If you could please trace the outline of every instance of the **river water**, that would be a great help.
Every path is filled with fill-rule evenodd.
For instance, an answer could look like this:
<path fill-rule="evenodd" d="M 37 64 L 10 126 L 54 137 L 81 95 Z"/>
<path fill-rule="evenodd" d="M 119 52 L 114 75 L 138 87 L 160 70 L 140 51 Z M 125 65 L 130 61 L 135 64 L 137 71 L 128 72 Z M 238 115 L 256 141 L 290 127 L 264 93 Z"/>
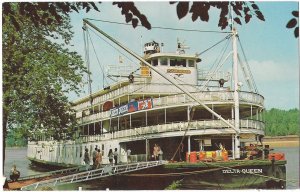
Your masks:
<path fill-rule="evenodd" d="M 78 190 L 79 186 L 84 190 L 104 190 L 107 188 L 114 190 L 127 190 L 131 189 L 140 190 L 163 189 L 167 186 L 172 183 L 172 178 L 147 178 L 147 185 L 143 185 L 143 181 L 137 185 L 132 186 L 131 182 L 132 183 L 136 183 L 136 181 L 132 181 L 126 177 L 120 177 L 120 176 L 100 180 L 96 180 L 60 186 L 55 190 Z M 47 170 L 40 168 L 31 166 L 30 161 L 26 159 L 27 148 L 9 148 L 5 150 L 6 156 L 4 171 L 5 176 L 9 178 L 9 172 L 14 163 L 17 167 L 17 168 L 21 173 L 21 177 L 26 176 L 38 174 L 46 172 Z M 276 148 L 275 151 L 285 153 L 286 158 L 287 162 L 286 167 L 286 177 L 287 181 L 286 185 L 286 189 L 299 189 L 299 147 L 283 147 L 281 148 Z M 155 188 L 150 186 L 158 186 Z"/>

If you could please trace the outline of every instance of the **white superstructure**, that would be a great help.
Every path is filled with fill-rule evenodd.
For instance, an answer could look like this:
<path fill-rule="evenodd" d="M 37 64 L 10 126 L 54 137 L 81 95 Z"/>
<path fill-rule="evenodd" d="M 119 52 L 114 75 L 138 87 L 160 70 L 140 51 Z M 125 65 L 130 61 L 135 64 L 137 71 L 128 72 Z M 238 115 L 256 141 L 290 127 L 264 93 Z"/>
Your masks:
<path fill-rule="evenodd" d="M 204 147 L 208 150 L 215 150 L 219 143 L 223 144 L 230 153 L 231 158 L 235 158 L 239 146 L 248 141 L 258 141 L 264 134 L 264 125 L 262 114 L 264 107 L 264 97 L 255 92 L 245 92 L 230 88 L 228 81 L 231 77 L 230 73 L 217 72 L 212 74 L 201 71 L 201 60 L 198 55 L 186 54 L 179 43 L 176 51 L 172 53 L 161 52 L 159 44 L 153 41 L 145 44 L 143 58 L 153 67 L 142 64 L 138 73 L 130 73 L 125 78 L 121 78 L 118 82 L 92 94 L 74 101 L 74 108 L 76 112 L 76 117 L 80 125 L 73 135 L 73 139 L 61 141 L 55 141 L 50 138 L 36 138 L 28 143 L 28 156 L 30 160 L 46 163 L 79 165 L 84 164 L 83 159 L 84 149 L 88 149 L 91 157 L 95 147 L 99 148 L 103 155 L 103 163 L 108 163 L 108 150 L 117 148 L 120 162 L 127 162 L 127 150 L 131 149 L 131 161 L 145 161 L 150 160 L 154 144 L 159 144 L 163 150 L 164 160 L 172 158 L 183 136 L 184 152 L 199 151 Z M 222 117 L 228 124 L 213 115 L 183 92 L 152 69 L 153 68 L 173 79 L 193 96 Z M 239 134 L 227 124 L 237 125 L 238 121 Z M 236 92 L 238 91 L 238 107 L 236 110 Z M 203 82 L 209 82 L 203 90 Z M 237 147 L 237 138 L 241 143 Z M 239 110 L 238 116 L 234 111 Z"/>

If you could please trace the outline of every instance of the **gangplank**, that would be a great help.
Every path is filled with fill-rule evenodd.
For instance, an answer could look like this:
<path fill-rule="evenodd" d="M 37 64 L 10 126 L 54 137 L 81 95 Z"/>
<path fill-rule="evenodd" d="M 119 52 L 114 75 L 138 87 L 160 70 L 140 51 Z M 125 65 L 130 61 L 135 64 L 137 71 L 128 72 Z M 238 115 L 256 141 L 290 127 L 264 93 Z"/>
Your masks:
<path fill-rule="evenodd" d="M 45 187 L 49 187 L 52 188 L 59 185 L 68 184 L 86 181 L 95 179 L 100 178 L 102 178 L 125 173 L 132 172 L 140 170 L 158 166 L 165 164 L 167 164 L 167 161 L 151 161 L 147 162 L 142 162 L 126 164 L 117 165 L 111 166 L 112 165 L 107 165 L 103 167 L 98 169 L 81 172 L 69 175 L 51 179 L 37 182 L 26 186 L 24 186 L 20 189 L 26 191 L 38 190 Z"/>

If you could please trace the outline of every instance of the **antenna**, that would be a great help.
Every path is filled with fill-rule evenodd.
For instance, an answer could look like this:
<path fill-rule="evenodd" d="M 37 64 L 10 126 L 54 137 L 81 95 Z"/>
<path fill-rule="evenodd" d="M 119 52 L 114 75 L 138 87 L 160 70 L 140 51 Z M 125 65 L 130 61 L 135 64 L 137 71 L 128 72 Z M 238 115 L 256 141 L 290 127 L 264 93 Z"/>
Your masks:
<path fill-rule="evenodd" d="M 185 40 L 181 43 L 178 37 L 177 39 L 177 53 L 182 54 L 186 53 L 185 52 L 185 49 L 189 49 L 190 47 L 186 45 L 185 44 Z"/>

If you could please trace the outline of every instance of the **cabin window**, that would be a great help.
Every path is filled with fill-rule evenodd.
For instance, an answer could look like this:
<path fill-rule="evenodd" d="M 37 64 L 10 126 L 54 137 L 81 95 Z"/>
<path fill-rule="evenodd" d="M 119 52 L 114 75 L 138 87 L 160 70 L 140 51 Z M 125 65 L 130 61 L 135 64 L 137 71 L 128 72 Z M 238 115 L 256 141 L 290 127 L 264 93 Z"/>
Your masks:
<path fill-rule="evenodd" d="M 179 66 L 186 67 L 186 60 L 184 59 L 171 59 L 170 62 L 170 66 Z"/>
<path fill-rule="evenodd" d="M 177 60 L 175 59 L 171 59 L 170 62 L 170 66 L 176 66 Z"/>
<path fill-rule="evenodd" d="M 158 59 L 153 59 L 152 61 L 152 65 L 155 66 L 159 65 L 158 64 Z"/>
<path fill-rule="evenodd" d="M 178 60 L 177 61 L 177 66 L 187 67 L 186 66 L 186 60 L 184 59 L 180 59 Z"/>
<path fill-rule="evenodd" d="M 188 60 L 188 67 L 194 67 L 195 65 L 195 61 L 193 60 Z"/>
<path fill-rule="evenodd" d="M 167 66 L 168 64 L 168 59 L 166 58 L 160 58 L 160 64 L 163 66 Z"/>

